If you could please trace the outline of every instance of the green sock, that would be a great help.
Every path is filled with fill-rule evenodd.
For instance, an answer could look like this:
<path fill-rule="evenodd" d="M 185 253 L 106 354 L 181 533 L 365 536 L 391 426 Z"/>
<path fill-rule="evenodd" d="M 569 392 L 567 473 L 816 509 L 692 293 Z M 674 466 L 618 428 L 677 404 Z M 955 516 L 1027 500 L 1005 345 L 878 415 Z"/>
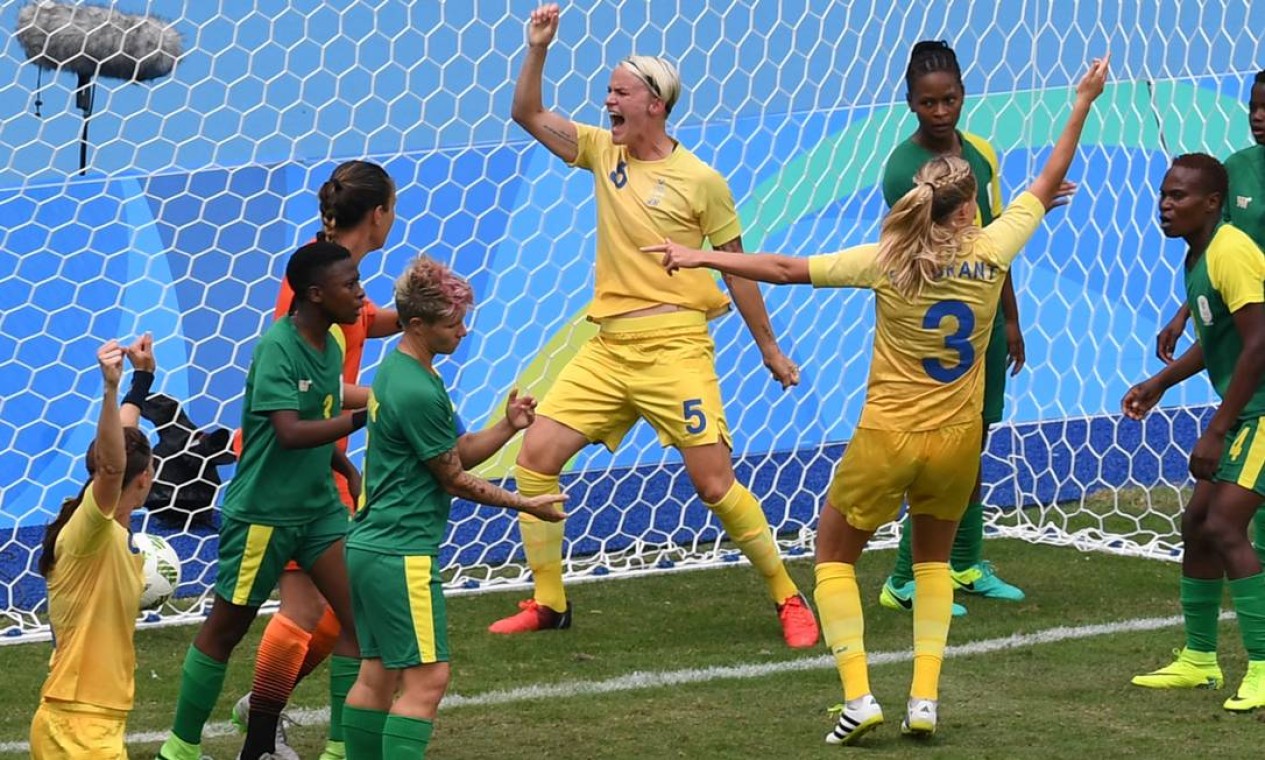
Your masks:
<path fill-rule="evenodd" d="M 381 760 L 383 756 L 383 729 L 388 716 L 388 712 L 376 710 L 359 708 L 347 705 L 343 709 L 343 722 L 347 757 L 351 760 Z"/>
<path fill-rule="evenodd" d="M 1199 579 L 1182 576 L 1180 584 L 1180 599 L 1184 617 L 1187 649 L 1195 652 L 1215 653 L 1217 649 L 1219 618 L 1223 593 L 1223 579 Z"/>
<path fill-rule="evenodd" d="M 1228 582 L 1237 617 L 1244 647 L 1247 652 L 1249 661 L 1265 661 L 1265 572 Z"/>
<path fill-rule="evenodd" d="M 912 556 L 912 522 L 907 515 L 902 522 L 900 541 L 895 563 L 890 576 L 893 585 L 898 587 L 913 581 Z"/>
<path fill-rule="evenodd" d="M 959 524 L 951 552 L 950 563 L 953 570 L 959 572 L 966 570 L 980 563 L 982 558 L 984 519 L 984 504 L 980 502 L 973 502 L 968 505 Z"/>
<path fill-rule="evenodd" d="M 429 720 L 411 718 L 392 714 L 387 717 L 383 730 L 382 759 L 387 760 L 413 760 L 424 757 L 433 729 L 433 722 Z"/>
<path fill-rule="evenodd" d="M 200 745 L 203 728 L 209 718 L 222 691 L 227 664 L 214 660 L 191 645 L 187 652 L 183 667 L 172 732 L 175 736 L 191 745 Z"/>
<path fill-rule="evenodd" d="M 1263 567 L 1265 567 L 1265 506 L 1258 510 L 1254 519 L 1255 533 L 1254 547 L 1258 557 Z"/>
<path fill-rule="evenodd" d="M 343 724 L 344 718 L 343 713 L 346 696 L 358 678 L 360 663 L 358 658 L 334 655 L 330 659 L 330 678 L 329 682 L 330 704 L 330 720 L 328 737 L 331 741 L 344 742 Z"/>

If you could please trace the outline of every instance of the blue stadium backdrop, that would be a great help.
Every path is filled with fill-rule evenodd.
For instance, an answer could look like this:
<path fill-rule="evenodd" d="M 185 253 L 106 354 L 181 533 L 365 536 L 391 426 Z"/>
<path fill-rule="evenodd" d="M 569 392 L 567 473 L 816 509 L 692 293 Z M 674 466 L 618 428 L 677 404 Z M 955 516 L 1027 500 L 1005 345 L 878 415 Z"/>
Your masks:
<path fill-rule="evenodd" d="M 91 129 L 90 171 L 77 176 L 79 119 L 69 75 L 43 75 L 43 116 L 35 116 L 36 72 L 10 37 L 0 59 L 0 477 L 0 606 L 31 607 L 42 592 L 27 551 L 60 500 L 77 490 L 100 387 L 92 352 L 103 339 L 154 332 L 164 392 L 184 400 L 198 424 L 236 427 L 252 341 L 264 329 L 287 254 L 317 229 L 315 190 L 339 160 L 366 157 L 383 162 L 400 185 L 399 221 L 385 251 L 365 259 L 368 295 L 389 303 L 392 273 L 419 251 L 445 260 L 471 279 L 478 298 L 470 335 L 444 368 L 469 427 L 494 421 L 511 386 L 540 390 L 584 335 L 594 253 L 592 179 L 567 169 L 508 121 L 529 2 L 503 0 L 331 3 L 310 0 L 203 3 L 119 0 L 117 9 L 176 17 L 188 52 L 171 78 L 152 85 L 103 85 Z M 1051 141 L 1084 60 L 1111 48 L 1116 76 L 1073 171 L 1082 194 L 1032 241 L 1016 274 L 1030 366 L 1010 386 L 1007 435 L 997 436 L 989 465 L 995 505 L 1073 497 L 1085 489 L 1184 479 L 1180 446 L 1194 435 L 1197 413 L 1148 427 L 1143 451 L 1140 426 L 1116 425 L 1117 401 L 1130 383 L 1155 369 L 1151 337 L 1176 302 L 1178 244 L 1164 241 L 1155 223 L 1155 190 L 1170 153 L 1199 149 L 1223 156 L 1248 143 L 1244 82 L 1262 63 L 1262 45 L 1249 30 L 1265 27 L 1265 5 L 1122 1 L 1058 4 L 1057 18 L 1042 3 L 941 1 L 906 10 L 879 0 L 750 0 L 595 2 L 568 8 L 546 71 L 546 100 L 576 119 L 601 122 L 607 66 L 632 51 L 662 52 L 679 62 L 687 89 L 673 122 L 675 136 L 728 177 L 740 207 L 747 248 L 809 254 L 873 239 L 883 207 L 878 184 L 883 156 L 912 130 L 901 79 L 907 49 L 920 37 L 948 38 L 966 64 L 966 128 L 990 138 L 1001 152 L 1006 195 L 1020 189 Z M 803 386 L 783 395 L 768 377 L 736 314 L 713 324 L 736 451 L 769 499 L 769 510 L 808 524 L 831 460 L 850 436 L 863 399 L 871 305 L 862 294 L 767 289 L 775 331 L 805 371 Z M 602 547 L 604 534 L 633 530 L 626 522 L 702 525 L 708 518 L 643 424 L 615 456 L 593 448 L 572 463 L 578 479 L 572 534 Z M 507 553 L 509 520 L 494 515 L 448 549 Z M 642 500 L 663 510 L 584 515 L 585 505 L 608 501 Z M 1199 408 L 1214 399 L 1206 382 L 1195 380 L 1165 402 Z M 378 342 L 366 349 L 366 379 L 389 344 Z M 18 3 L 0 9 L 0 29 L 15 28 Z M 209 557 L 210 545 L 186 543 L 181 551 Z M 503 475 L 512 452 L 486 471 Z"/>

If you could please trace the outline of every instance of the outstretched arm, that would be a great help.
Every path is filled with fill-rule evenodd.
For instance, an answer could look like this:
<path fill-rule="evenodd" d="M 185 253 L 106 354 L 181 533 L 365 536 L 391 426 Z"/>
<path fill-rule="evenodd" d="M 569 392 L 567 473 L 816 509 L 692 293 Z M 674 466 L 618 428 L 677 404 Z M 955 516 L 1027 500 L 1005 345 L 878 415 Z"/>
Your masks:
<path fill-rule="evenodd" d="M 1110 56 L 1095 60 L 1077 86 L 1074 104 L 1064 128 L 1043 168 L 1027 190 L 1041 201 L 1047 210 L 1055 206 L 1061 196 L 1060 191 L 1076 150 L 1088 115 L 1094 102 L 1103 91 L 1108 72 Z"/>
<path fill-rule="evenodd" d="M 538 8 L 531 13 L 527 28 L 528 48 L 514 91 L 511 116 L 515 122 L 558 157 L 572 164 L 578 157 L 578 136 L 574 124 L 569 120 L 545 108 L 541 96 L 543 70 L 549 45 L 557 32 L 560 12 L 558 4 L 548 4 Z"/>
<path fill-rule="evenodd" d="M 466 471 L 462 464 L 458 450 L 454 448 L 424 462 L 441 486 L 448 494 L 482 504 L 512 509 L 526 513 L 548 522 L 557 522 L 565 518 L 565 514 L 555 506 L 565 502 L 565 494 L 548 494 L 529 498 L 500 487 Z"/>
<path fill-rule="evenodd" d="M 725 275 L 774 284 L 806 284 L 810 282 L 808 258 L 759 253 L 752 254 L 736 253 L 723 250 L 704 250 L 694 249 L 669 241 L 663 243 L 644 247 L 642 251 L 661 256 L 663 265 L 669 274 L 683 268 L 711 268 Z"/>

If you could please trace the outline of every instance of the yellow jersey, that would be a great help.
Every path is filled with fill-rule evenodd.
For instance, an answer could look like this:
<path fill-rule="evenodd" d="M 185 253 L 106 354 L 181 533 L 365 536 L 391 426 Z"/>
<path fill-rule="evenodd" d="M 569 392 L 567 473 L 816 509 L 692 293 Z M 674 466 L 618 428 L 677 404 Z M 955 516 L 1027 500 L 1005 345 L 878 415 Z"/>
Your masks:
<path fill-rule="evenodd" d="M 878 244 L 861 245 L 833 254 L 810 257 L 810 280 L 815 287 L 851 287 L 875 290 L 877 315 L 872 363 L 859 427 L 908 432 L 930 430 L 977 420 L 982 414 L 985 355 L 1003 282 L 1008 268 L 1044 218 L 1045 208 L 1035 196 L 1026 192 L 1015 199 L 995 221 L 983 228 L 978 238 L 912 301 L 895 291 L 886 275 L 876 267 Z"/>
<path fill-rule="evenodd" d="M 613 144 L 609 130 L 577 123 L 578 151 L 573 166 L 592 171 L 594 178 L 597 218 L 597 244 L 594 298 L 587 315 L 592 322 L 665 303 L 704 312 L 709 318 L 727 311 L 730 301 L 707 270 L 682 270 L 668 276 L 657 258 L 642 252 L 639 248 L 669 240 L 698 249 L 706 239 L 715 248 L 741 236 L 741 227 L 730 189 L 721 175 L 679 144 L 664 160 L 642 161 L 629 156 L 625 147 Z"/>
<path fill-rule="evenodd" d="M 143 584 L 143 556 L 130 550 L 129 532 L 111 516 L 101 513 L 89 484 L 82 501 L 59 534 L 54 549 L 57 562 L 48 581 L 49 617 L 55 641 L 49 674 L 41 691 L 41 699 L 119 711 L 129 711 L 133 706 L 135 661 L 134 632 Z"/>

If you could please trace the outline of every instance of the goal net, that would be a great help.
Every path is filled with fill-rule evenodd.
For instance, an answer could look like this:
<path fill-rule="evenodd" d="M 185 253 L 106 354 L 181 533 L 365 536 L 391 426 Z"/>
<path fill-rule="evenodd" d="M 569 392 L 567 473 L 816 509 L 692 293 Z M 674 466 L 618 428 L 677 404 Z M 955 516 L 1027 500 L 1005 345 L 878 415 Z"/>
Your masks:
<path fill-rule="evenodd" d="M 498 420 L 511 387 L 541 395 L 592 329 L 582 318 L 592 293 L 595 223 L 591 175 L 565 167 L 513 125 L 508 116 L 530 2 L 385 0 L 338 7 L 315 0 L 256 0 L 230 12 L 221 4 L 118 0 L 109 6 L 128 14 L 164 13 L 185 47 L 173 74 L 148 83 L 97 80 L 84 173 L 78 169 L 82 120 L 73 74 L 37 71 L 12 35 L 0 57 L 0 476 L 0 625 L 12 640 L 44 635 L 45 587 L 35 570 L 43 527 L 81 484 L 101 391 L 93 351 L 104 340 L 154 333 L 159 370 L 156 388 L 186 415 L 145 423 L 166 458 L 210 456 L 219 431 L 238 427 L 249 352 L 268 322 L 287 255 L 318 229 L 315 190 L 343 159 L 381 161 L 398 183 L 398 220 L 387 246 L 361 265 L 369 297 L 388 305 L 393 275 L 420 251 L 452 264 L 476 289 L 470 335 L 441 368 L 468 428 Z M 1087 59 L 1111 50 L 1114 79 L 1093 115 L 1072 172 L 1082 189 L 1030 242 L 1015 272 L 1028 364 L 1008 385 L 1006 423 L 994 429 L 984 469 L 993 532 L 1165 558 L 1179 550 L 1177 504 L 1187 481 L 1184 458 L 1215 396 L 1202 378 L 1169 393 L 1164 410 L 1142 425 L 1119 418 L 1119 399 L 1130 385 L 1154 371 L 1153 336 L 1177 304 L 1179 245 L 1163 239 L 1154 220 L 1158 182 L 1172 154 L 1200 149 L 1222 157 L 1247 144 L 1246 82 L 1265 58 L 1253 29 L 1265 27 L 1265 5 L 1238 0 L 1197 3 L 1014 3 L 797 0 L 599 1 L 567 7 L 545 71 L 546 104 L 581 122 L 605 123 L 602 101 L 611 66 L 632 52 L 662 53 L 679 64 L 686 90 L 669 123 L 674 136 L 727 177 L 739 205 L 746 248 L 806 255 L 875 239 L 884 207 L 878 185 L 885 156 L 915 128 L 904 101 L 903 67 L 917 39 L 947 39 L 960 53 L 968 98 L 961 127 L 991 139 L 1000 154 L 1004 194 L 1018 193 L 1051 145 Z M 807 552 L 821 497 L 863 405 L 873 313 L 865 293 L 765 288 L 774 331 L 804 372 L 800 387 L 781 392 L 736 313 L 712 323 L 738 475 L 758 495 L 788 554 Z M 614 455 L 591 447 L 568 466 L 567 573 L 577 579 L 736 561 L 672 452 L 641 422 Z M 173 480 L 133 527 L 170 538 L 184 565 L 179 597 L 150 619 L 168 621 L 199 614 L 215 575 L 216 509 L 233 466 L 209 463 Z M 481 589 L 528 582 L 513 515 L 458 502 L 442 557 L 452 589 Z M 509 476 L 513 445 L 481 470 L 491 478 Z M 364 383 L 394 340 L 366 347 Z M 0 23 L 15 31 L 20 4 L 8 4 Z"/>

